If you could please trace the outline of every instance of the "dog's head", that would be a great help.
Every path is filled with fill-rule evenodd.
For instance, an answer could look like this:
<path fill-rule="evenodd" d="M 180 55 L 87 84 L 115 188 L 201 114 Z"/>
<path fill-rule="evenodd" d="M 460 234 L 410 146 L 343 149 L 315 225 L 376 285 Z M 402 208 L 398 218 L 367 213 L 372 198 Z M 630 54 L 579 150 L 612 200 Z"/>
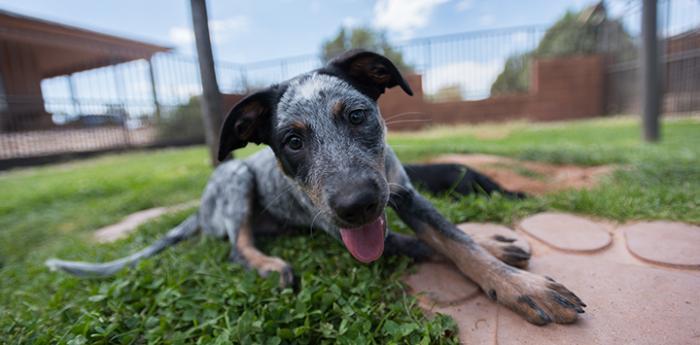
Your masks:
<path fill-rule="evenodd" d="M 411 96 L 412 91 L 393 63 L 385 57 L 375 53 L 357 50 L 348 52 L 332 60 L 324 67 L 255 93 L 242 100 L 231 110 L 222 127 L 218 159 L 224 159 L 232 150 L 245 146 L 248 142 L 265 143 L 272 148 L 284 173 L 298 184 L 319 210 L 332 219 L 340 229 L 345 241 L 344 229 L 355 229 L 349 234 L 356 234 L 370 225 L 384 229 L 383 211 L 389 199 L 389 189 L 384 167 L 385 157 L 385 126 L 377 105 L 377 98 L 388 88 L 399 86 Z"/>

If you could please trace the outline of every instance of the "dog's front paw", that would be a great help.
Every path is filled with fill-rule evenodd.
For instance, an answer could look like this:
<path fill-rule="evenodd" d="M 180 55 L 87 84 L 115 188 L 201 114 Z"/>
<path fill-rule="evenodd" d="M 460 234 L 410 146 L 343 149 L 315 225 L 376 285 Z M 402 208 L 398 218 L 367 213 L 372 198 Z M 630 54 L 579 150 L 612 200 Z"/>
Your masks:
<path fill-rule="evenodd" d="M 545 325 L 551 322 L 565 324 L 575 322 L 578 314 L 583 313 L 586 306 L 576 295 L 561 284 L 548 277 L 541 276 L 524 271 L 518 271 L 511 273 L 509 278 L 500 282 L 492 288 L 486 290 L 488 296 L 511 309 L 522 316 L 528 321 L 537 325 Z"/>
<path fill-rule="evenodd" d="M 525 268 L 527 267 L 531 256 L 531 251 L 529 245 L 523 240 L 512 237 L 508 237 L 500 235 L 494 235 L 492 236 L 474 236 L 474 240 L 491 254 L 503 262 L 514 267 Z"/>
<path fill-rule="evenodd" d="M 294 274 L 290 265 L 285 261 L 277 257 L 274 257 L 263 255 L 256 251 L 253 252 L 249 251 L 246 255 L 238 251 L 232 251 L 229 257 L 229 261 L 235 263 L 240 264 L 247 269 L 253 269 L 262 277 L 266 277 L 273 272 L 278 272 L 280 280 L 280 287 L 284 288 L 293 286 L 294 280 Z"/>
<path fill-rule="evenodd" d="M 264 261 L 259 264 L 259 266 L 255 267 L 259 275 L 263 277 L 267 277 L 270 273 L 275 272 L 279 272 L 280 282 L 280 286 L 283 288 L 292 286 L 294 279 L 294 275 L 293 271 L 291 267 L 288 263 L 281 259 L 276 257 L 266 257 Z"/>

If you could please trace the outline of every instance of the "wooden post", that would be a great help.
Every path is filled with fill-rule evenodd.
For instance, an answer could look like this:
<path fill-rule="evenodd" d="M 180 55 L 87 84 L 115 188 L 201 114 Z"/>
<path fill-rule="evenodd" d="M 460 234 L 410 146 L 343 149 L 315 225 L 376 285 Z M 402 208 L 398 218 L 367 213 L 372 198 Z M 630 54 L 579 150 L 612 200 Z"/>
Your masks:
<path fill-rule="evenodd" d="M 650 142 L 655 142 L 659 140 L 659 121 L 661 98 L 660 73 L 658 43 L 657 28 L 657 0 L 643 0 L 642 17 L 642 36 L 643 40 L 641 50 L 642 98 L 643 124 L 644 129 L 643 136 L 645 141 Z"/>
<path fill-rule="evenodd" d="M 201 101 L 202 117 L 205 133 L 206 143 L 209 148 L 212 166 L 218 164 L 217 154 L 218 146 L 218 132 L 221 125 L 220 119 L 222 115 L 222 102 L 220 93 L 217 82 L 208 25 L 208 19 L 205 0 L 191 0 L 191 5 L 192 19 L 195 37 L 203 93 Z"/>

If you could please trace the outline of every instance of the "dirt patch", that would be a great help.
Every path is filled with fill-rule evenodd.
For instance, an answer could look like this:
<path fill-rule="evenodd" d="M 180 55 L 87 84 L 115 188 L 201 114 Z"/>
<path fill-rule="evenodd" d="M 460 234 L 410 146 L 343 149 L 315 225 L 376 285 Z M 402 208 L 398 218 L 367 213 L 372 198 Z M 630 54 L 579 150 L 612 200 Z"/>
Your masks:
<path fill-rule="evenodd" d="M 157 207 L 136 212 L 129 215 L 119 222 L 96 230 L 93 236 L 95 241 L 101 243 L 113 242 L 128 235 L 141 225 L 148 221 L 156 218 L 168 213 L 180 211 L 195 206 L 199 204 L 199 200 L 188 202 L 169 207 Z"/>
<path fill-rule="evenodd" d="M 439 156 L 428 161 L 432 163 L 455 163 L 468 166 L 488 176 L 509 190 L 521 191 L 531 194 L 544 194 L 569 189 L 588 189 L 596 186 L 602 178 L 612 173 L 616 167 L 608 165 L 587 167 L 572 165 L 559 165 L 537 162 L 518 160 L 501 156 L 480 154 L 452 154 Z"/>

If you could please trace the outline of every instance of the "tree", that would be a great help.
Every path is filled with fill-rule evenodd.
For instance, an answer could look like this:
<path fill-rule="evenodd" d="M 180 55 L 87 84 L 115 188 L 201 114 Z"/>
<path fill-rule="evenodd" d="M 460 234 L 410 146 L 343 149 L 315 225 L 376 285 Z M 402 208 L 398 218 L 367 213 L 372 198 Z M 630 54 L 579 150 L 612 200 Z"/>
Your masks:
<path fill-rule="evenodd" d="M 461 84 L 451 84 L 440 87 L 434 94 L 428 95 L 429 99 L 442 102 L 451 101 L 459 101 L 463 100 L 463 95 L 462 97 L 463 92 Z"/>
<path fill-rule="evenodd" d="M 530 61 L 534 58 L 552 58 L 583 54 L 604 53 L 612 59 L 619 61 L 633 59 L 636 55 L 636 49 L 630 36 L 624 29 L 622 23 L 617 20 L 607 18 L 607 12 L 602 1 L 577 13 L 568 11 L 551 27 L 547 31 L 534 51 L 511 56 L 506 61 L 504 68 L 492 85 L 491 90 L 492 95 L 527 91 L 529 82 L 529 73 Z"/>
<path fill-rule="evenodd" d="M 530 73 L 529 66 L 531 55 L 529 52 L 524 54 L 518 54 L 511 56 L 507 59 L 503 70 L 497 77 L 491 87 L 491 95 L 513 93 L 527 92 L 529 84 Z"/>
<path fill-rule="evenodd" d="M 412 67 L 404 61 L 402 53 L 392 46 L 388 41 L 384 32 L 374 30 L 364 27 L 358 27 L 350 29 L 342 27 L 334 38 L 324 42 L 322 46 L 322 59 L 324 63 L 329 61 L 334 57 L 350 49 L 364 49 L 374 51 L 382 54 L 391 60 L 401 72 L 407 73 L 412 71 Z"/>
<path fill-rule="evenodd" d="M 159 141 L 171 143 L 180 142 L 192 142 L 201 143 L 206 142 L 204 125 L 202 119 L 202 111 L 201 100 L 199 96 L 194 96 L 189 99 L 188 103 L 178 106 L 176 110 L 171 114 L 164 114 L 163 118 L 157 123 L 157 137 Z"/>

